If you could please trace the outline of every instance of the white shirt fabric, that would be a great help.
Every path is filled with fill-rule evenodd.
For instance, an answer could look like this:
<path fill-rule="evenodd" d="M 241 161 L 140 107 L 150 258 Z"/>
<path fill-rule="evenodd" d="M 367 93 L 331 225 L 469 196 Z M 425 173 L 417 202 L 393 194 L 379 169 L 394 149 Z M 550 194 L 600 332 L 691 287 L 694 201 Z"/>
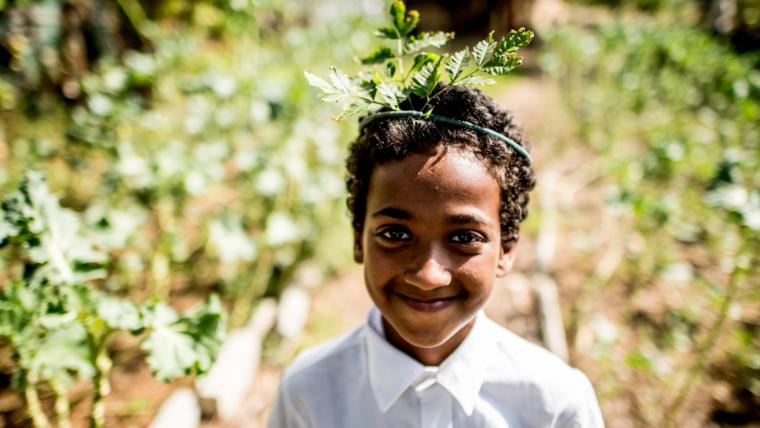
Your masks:
<path fill-rule="evenodd" d="M 319 427 L 324 428 L 420 427 L 425 428 L 469 427 L 507 428 L 526 427 L 572 427 L 595 428 L 605 426 L 592 386 L 586 376 L 546 350 L 519 337 L 490 320 L 481 312 L 469 334 L 456 350 L 439 366 L 424 366 L 389 343 L 385 337 L 379 312 L 373 307 L 366 324 L 345 335 L 302 352 L 284 372 L 276 402 L 268 423 L 269 428 Z"/>

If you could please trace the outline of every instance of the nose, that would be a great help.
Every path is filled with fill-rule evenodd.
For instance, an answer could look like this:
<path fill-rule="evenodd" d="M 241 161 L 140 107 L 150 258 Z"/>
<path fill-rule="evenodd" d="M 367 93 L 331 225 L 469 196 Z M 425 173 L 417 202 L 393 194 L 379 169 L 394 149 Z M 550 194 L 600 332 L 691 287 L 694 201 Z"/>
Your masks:
<path fill-rule="evenodd" d="M 447 286 L 451 283 L 452 277 L 446 262 L 447 257 L 444 252 L 440 249 L 433 247 L 417 260 L 405 273 L 405 281 L 421 289 L 430 290 L 441 287 Z"/>

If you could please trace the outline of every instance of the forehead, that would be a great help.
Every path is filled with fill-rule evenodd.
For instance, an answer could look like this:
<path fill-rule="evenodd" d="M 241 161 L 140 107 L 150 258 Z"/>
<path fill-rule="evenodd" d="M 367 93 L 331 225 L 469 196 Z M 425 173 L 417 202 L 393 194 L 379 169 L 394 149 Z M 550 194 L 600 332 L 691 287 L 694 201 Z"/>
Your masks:
<path fill-rule="evenodd" d="M 484 162 L 469 151 L 460 148 L 438 146 L 435 151 L 425 154 L 412 154 L 401 160 L 389 162 L 375 167 L 371 177 L 367 199 L 367 216 L 385 208 L 398 208 L 415 213 L 420 216 L 430 216 L 437 213 L 461 210 L 476 210 L 482 215 L 495 217 L 494 221 L 497 225 L 500 201 L 500 187 Z"/>

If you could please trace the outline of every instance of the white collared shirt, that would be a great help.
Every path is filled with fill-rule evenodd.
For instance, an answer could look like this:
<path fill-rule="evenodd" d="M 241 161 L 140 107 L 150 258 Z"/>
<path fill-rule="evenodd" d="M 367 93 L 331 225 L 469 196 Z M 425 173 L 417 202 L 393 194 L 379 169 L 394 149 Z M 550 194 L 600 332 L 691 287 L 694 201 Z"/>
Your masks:
<path fill-rule="evenodd" d="M 424 366 L 389 343 L 385 338 L 379 312 L 373 307 L 365 325 L 343 336 L 304 351 L 284 372 L 275 406 L 269 420 L 269 428 L 319 427 L 324 428 L 420 427 L 425 428 L 465 427 L 604 427 L 603 419 L 591 384 L 583 373 L 570 367 L 553 354 L 519 337 L 490 320 L 481 312 L 469 334 L 456 350 L 438 367 Z"/>

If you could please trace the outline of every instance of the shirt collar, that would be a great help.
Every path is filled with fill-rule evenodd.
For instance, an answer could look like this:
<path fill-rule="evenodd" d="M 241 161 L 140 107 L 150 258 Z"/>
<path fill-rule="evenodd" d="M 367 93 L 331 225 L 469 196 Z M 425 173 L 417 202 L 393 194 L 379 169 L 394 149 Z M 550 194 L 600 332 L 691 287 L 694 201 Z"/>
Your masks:
<path fill-rule="evenodd" d="M 494 354 L 483 348 L 489 343 L 486 331 L 488 320 L 482 310 L 478 315 L 474 326 L 460 346 L 436 369 L 427 368 L 386 341 L 380 313 L 375 307 L 370 313 L 365 331 L 368 355 L 369 380 L 379 407 L 382 412 L 386 412 L 410 386 L 414 386 L 420 378 L 435 373 L 437 383 L 443 387 L 458 401 L 466 415 L 471 416 L 478 395 L 484 380 L 484 358 Z"/>

